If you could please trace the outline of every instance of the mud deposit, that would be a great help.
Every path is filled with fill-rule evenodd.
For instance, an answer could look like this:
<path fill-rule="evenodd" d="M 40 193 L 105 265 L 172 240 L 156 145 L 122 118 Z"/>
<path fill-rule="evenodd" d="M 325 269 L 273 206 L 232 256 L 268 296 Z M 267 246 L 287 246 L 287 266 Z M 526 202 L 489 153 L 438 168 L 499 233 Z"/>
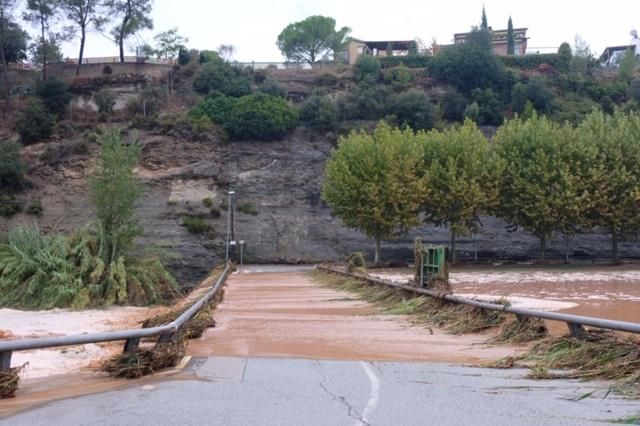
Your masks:
<path fill-rule="evenodd" d="M 472 335 L 454 336 L 439 330 L 410 324 L 404 316 L 380 315 L 370 304 L 350 298 L 348 293 L 338 292 L 321 286 L 304 273 L 272 273 L 235 274 L 229 279 L 224 301 L 219 305 L 215 315 L 217 326 L 207 331 L 202 339 L 190 342 L 187 353 L 195 357 L 218 356 L 297 357 L 319 359 L 399 361 L 403 360 L 476 363 L 512 354 L 519 349 L 512 347 L 492 347 L 483 345 L 488 335 Z"/>

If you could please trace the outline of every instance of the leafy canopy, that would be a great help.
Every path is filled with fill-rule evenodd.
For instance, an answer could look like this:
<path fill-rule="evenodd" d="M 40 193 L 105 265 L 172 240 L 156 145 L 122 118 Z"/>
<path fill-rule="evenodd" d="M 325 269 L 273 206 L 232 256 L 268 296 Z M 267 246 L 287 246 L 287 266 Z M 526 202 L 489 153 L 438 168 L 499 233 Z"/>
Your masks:
<path fill-rule="evenodd" d="M 336 23 L 334 18 L 317 15 L 309 17 L 302 21 L 292 23 L 285 27 L 278 37 L 276 44 L 286 58 L 291 61 L 298 62 L 305 62 L 311 64 L 324 57 L 331 52 L 339 51 L 345 43 L 345 39 L 350 32 L 350 28 L 344 27 L 339 30 L 335 29 Z"/>

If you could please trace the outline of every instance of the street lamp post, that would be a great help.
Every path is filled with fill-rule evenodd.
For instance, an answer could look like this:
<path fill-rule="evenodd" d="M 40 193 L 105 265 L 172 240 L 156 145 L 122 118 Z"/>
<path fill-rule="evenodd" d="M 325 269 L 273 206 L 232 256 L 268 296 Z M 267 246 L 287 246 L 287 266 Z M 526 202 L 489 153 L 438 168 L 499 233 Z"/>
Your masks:
<path fill-rule="evenodd" d="M 226 250 L 226 255 L 225 259 L 227 263 L 229 260 L 231 233 L 231 220 L 232 202 L 232 198 L 235 193 L 235 191 L 228 191 L 228 202 L 227 223 L 227 227 Z"/>
<path fill-rule="evenodd" d="M 239 241 L 240 249 L 240 264 L 243 265 L 243 247 L 245 243 L 244 239 Z"/>

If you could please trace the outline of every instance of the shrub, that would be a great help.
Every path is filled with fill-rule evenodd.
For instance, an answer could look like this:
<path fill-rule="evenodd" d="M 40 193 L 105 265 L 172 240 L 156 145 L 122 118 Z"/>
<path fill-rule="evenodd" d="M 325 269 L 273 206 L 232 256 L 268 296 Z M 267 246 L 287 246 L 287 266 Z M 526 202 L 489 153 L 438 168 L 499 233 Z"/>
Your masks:
<path fill-rule="evenodd" d="M 468 100 L 461 93 L 451 87 L 445 93 L 440 102 L 442 110 L 443 119 L 450 121 L 463 121 Z"/>
<path fill-rule="evenodd" d="M 20 146 L 17 142 L 8 140 L 0 140 L 0 190 L 8 189 L 11 190 L 16 190 L 21 188 L 24 182 L 24 176 L 25 166 L 20 153 Z"/>
<path fill-rule="evenodd" d="M 207 115 L 202 115 L 181 114 L 175 115 L 167 114 L 159 116 L 157 123 L 153 128 L 159 129 L 162 134 L 193 140 L 201 140 L 205 141 L 211 138 L 215 129 L 213 124 Z"/>
<path fill-rule="evenodd" d="M 6 217 L 8 218 L 22 211 L 22 205 L 19 199 L 13 195 L 4 194 L 0 194 L 0 216 Z"/>
<path fill-rule="evenodd" d="M 111 75 L 113 72 L 112 68 L 108 65 L 105 65 L 103 68 L 102 73 L 106 75 Z"/>
<path fill-rule="evenodd" d="M 116 96 L 114 92 L 110 90 L 106 89 L 102 89 L 94 95 L 94 100 L 97 106 L 100 113 L 112 113 L 114 107 L 116 103 Z"/>
<path fill-rule="evenodd" d="M 216 206 L 212 206 L 210 209 L 210 213 L 211 217 L 216 218 L 216 219 L 221 217 L 221 213 L 220 208 L 219 208 Z"/>
<path fill-rule="evenodd" d="M 178 294 L 175 280 L 158 259 L 150 258 L 139 260 L 121 257 L 108 264 L 98 255 L 101 247 L 94 235 L 87 233 L 80 233 L 65 237 L 60 235 L 48 236 L 41 234 L 37 228 L 16 227 L 9 231 L 6 243 L 0 244 L 0 305 L 25 309 L 47 309 L 71 307 L 75 309 L 82 309 L 88 306 L 107 306 L 114 303 L 140 305 L 165 302 L 174 298 Z"/>
<path fill-rule="evenodd" d="M 467 106 L 464 112 L 464 118 L 469 119 L 476 123 L 479 123 L 480 119 L 480 108 L 477 102 L 473 101 L 475 102 L 473 102 Z"/>
<path fill-rule="evenodd" d="M 51 136 L 55 122 L 55 117 L 51 114 L 40 99 L 31 99 L 25 110 L 18 118 L 16 122 L 16 130 L 20 136 L 21 140 L 24 144 L 31 144 L 48 138 Z"/>
<path fill-rule="evenodd" d="M 330 72 L 324 72 L 314 76 L 314 85 L 318 86 L 327 87 L 332 87 L 338 85 L 338 77 L 334 74 Z"/>
<path fill-rule="evenodd" d="M 388 86 L 380 85 L 360 84 L 356 89 L 346 96 L 339 98 L 339 108 L 343 119 L 352 119 L 375 120 L 382 118 L 387 114 L 388 106 L 388 100 L 391 96 L 392 92 Z"/>
<path fill-rule="evenodd" d="M 286 91 L 285 87 L 281 84 L 271 79 L 268 79 L 258 88 L 258 92 L 261 93 L 273 96 L 284 98 L 286 97 Z"/>
<path fill-rule="evenodd" d="M 207 197 L 202 200 L 204 206 L 211 208 L 213 205 L 213 201 L 211 197 Z"/>
<path fill-rule="evenodd" d="M 193 87 L 196 92 L 203 94 L 208 94 L 213 93 L 236 97 L 247 95 L 251 92 L 250 84 L 251 80 L 249 75 L 245 70 L 231 65 L 225 62 L 220 59 L 216 59 L 203 65 L 196 74 L 193 81 Z"/>
<path fill-rule="evenodd" d="M 472 91 L 471 94 L 472 101 L 478 105 L 479 109 L 479 120 L 478 124 L 489 125 L 494 125 L 496 126 L 501 124 L 504 118 L 502 114 L 502 105 L 499 96 L 491 89 L 481 89 L 477 88 Z"/>
<path fill-rule="evenodd" d="M 553 53 L 551 54 L 534 54 L 522 56 L 511 55 L 507 56 L 499 56 L 498 58 L 505 66 L 527 70 L 537 69 L 536 68 L 543 64 L 549 64 L 562 71 L 565 66 L 564 61 L 565 61 L 564 57 L 557 53 Z"/>
<path fill-rule="evenodd" d="M 81 155 L 85 155 L 89 153 L 89 140 L 87 139 L 82 139 L 73 144 L 72 149 L 74 154 Z"/>
<path fill-rule="evenodd" d="M 187 215 L 182 217 L 182 225 L 186 228 L 188 232 L 194 234 L 199 234 L 210 233 L 214 230 L 210 225 L 205 222 L 202 217 L 196 216 Z"/>
<path fill-rule="evenodd" d="M 636 79 L 632 80 L 629 87 L 629 97 L 636 102 L 640 102 L 640 79 L 636 78 Z"/>
<path fill-rule="evenodd" d="M 237 206 L 237 210 L 242 213 L 255 216 L 258 215 L 258 211 L 254 204 L 250 202 L 242 202 Z"/>
<path fill-rule="evenodd" d="M 180 66 L 184 66 L 190 63 L 191 58 L 188 50 L 184 48 L 180 48 L 179 52 L 178 53 L 178 63 Z"/>
<path fill-rule="evenodd" d="M 255 70 L 253 73 L 253 77 L 254 83 L 259 84 L 261 84 L 265 82 L 267 78 L 267 72 L 262 69 L 258 69 L 260 70 Z"/>
<path fill-rule="evenodd" d="M 337 124 L 338 109 L 332 100 L 328 96 L 314 95 L 305 101 L 300 110 L 300 120 L 309 127 L 322 130 L 334 130 Z"/>
<path fill-rule="evenodd" d="M 45 106 L 51 113 L 59 115 L 63 113 L 65 109 L 73 96 L 68 92 L 66 84 L 61 80 L 54 78 L 50 78 L 44 81 L 38 81 L 36 84 L 36 94 L 42 101 Z"/>
<path fill-rule="evenodd" d="M 524 109 L 527 102 L 531 102 L 536 111 L 546 114 L 550 112 L 554 101 L 554 96 L 543 77 L 537 76 L 532 76 L 526 84 L 520 82 L 515 84 L 512 90 L 512 103 L 515 111 L 520 113 L 524 112 Z"/>
<path fill-rule="evenodd" d="M 413 76 L 409 69 L 403 64 L 401 64 L 397 67 L 392 69 L 387 73 L 385 77 L 388 83 L 390 83 L 394 89 L 399 90 L 403 90 L 409 87 L 413 80 Z"/>
<path fill-rule="evenodd" d="M 428 130 L 434 127 L 435 119 L 435 115 L 434 108 L 428 96 L 420 90 L 414 89 L 394 96 L 390 102 L 389 113 L 395 115 L 398 125 L 407 125 L 416 130 Z"/>
<path fill-rule="evenodd" d="M 236 99 L 228 96 L 214 96 L 210 95 L 203 100 L 188 113 L 194 117 L 207 116 L 212 122 L 221 125 L 229 121 L 232 109 L 236 103 Z"/>
<path fill-rule="evenodd" d="M 282 138 L 297 126 L 298 120 L 298 112 L 287 103 L 284 99 L 264 94 L 256 94 L 239 98 L 233 105 L 228 118 L 222 126 L 232 140 L 255 138 L 261 140 L 274 140 Z"/>
<path fill-rule="evenodd" d="M 38 217 L 42 216 L 44 209 L 42 204 L 40 200 L 38 199 L 37 199 L 30 202 L 26 210 L 27 213 Z"/>
<path fill-rule="evenodd" d="M 357 60 L 354 67 L 354 75 L 357 82 L 374 82 L 378 80 L 380 75 L 380 71 L 381 67 L 380 62 L 376 57 L 369 55 L 360 55 Z"/>
<path fill-rule="evenodd" d="M 381 58 L 380 57 L 380 61 L 382 68 L 393 68 L 398 66 L 402 64 L 403 65 L 409 68 L 429 68 L 432 62 L 434 57 L 430 56 L 418 55 L 413 55 L 411 56 L 389 56 Z"/>
<path fill-rule="evenodd" d="M 221 59 L 216 51 L 208 50 L 204 50 L 199 52 L 199 61 L 202 65 L 203 64 L 211 62 L 218 60 L 222 60 Z"/>
<path fill-rule="evenodd" d="M 147 116 L 153 116 L 158 114 L 166 99 L 166 93 L 162 88 L 154 86 L 145 86 L 140 93 L 138 97 L 131 99 L 127 104 L 127 111 L 130 116 L 140 115 Z"/>

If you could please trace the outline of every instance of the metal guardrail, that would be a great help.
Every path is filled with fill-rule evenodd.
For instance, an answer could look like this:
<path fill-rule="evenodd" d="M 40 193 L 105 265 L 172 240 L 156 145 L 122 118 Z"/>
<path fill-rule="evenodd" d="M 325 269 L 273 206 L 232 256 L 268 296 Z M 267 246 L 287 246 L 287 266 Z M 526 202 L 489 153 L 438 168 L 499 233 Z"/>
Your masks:
<path fill-rule="evenodd" d="M 570 333 L 575 336 L 579 334 L 583 330 L 582 326 L 587 326 L 599 328 L 626 332 L 640 334 L 640 323 L 613 320 L 577 315 L 555 312 L 542 311 L 524 308 L 515 307 L 482 301 L 420 288 L 402 284 L 394 283 L 376 278 L 362 275 L 354 274 L 321 265 L 316 268 L 329 272 L 367 281 L 376 284 L 388 286 L 416 293 L 446 300 L 451 302 L 464 304 L 478 307 L 490 310 L 501 311 L 521 316 L 526 316 L 567 323 Z"/>
<path fill-rule="evenodd" d="M 125 340 L 124 351 L 131 352 L 137 349 L 141 338 L 159 335 L 159 341 L 166 341 L 199 311 L 217 293 L 224 283 L 232 268 L 231 264 L 227 263 L 223 271 L 211 289 L 188 309 L 173 321 L 161 326 L 146 328 L 120 330 L 105 332 L 63 336 L 0 341 L 0 370 L 5 370 L 10 368 L 12 353 L 18 351 L 84 344 L 102 342 Z"/>

